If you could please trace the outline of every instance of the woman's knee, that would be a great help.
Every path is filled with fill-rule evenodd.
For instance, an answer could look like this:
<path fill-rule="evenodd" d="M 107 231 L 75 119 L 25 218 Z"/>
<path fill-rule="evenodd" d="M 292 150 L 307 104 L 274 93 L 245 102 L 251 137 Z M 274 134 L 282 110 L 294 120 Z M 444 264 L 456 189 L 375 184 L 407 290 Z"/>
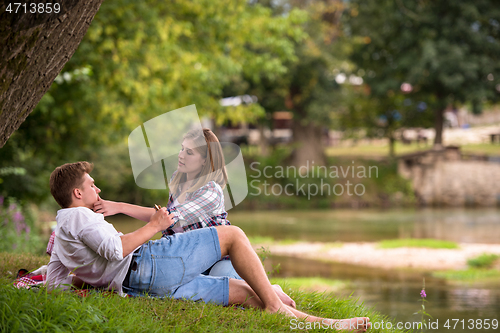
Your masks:
<path fill-rule="evenodd" d="M 246 235 L 242 229 L 236 226 L 231 225 L 229 226 L 220 226 L 216 227 L 219 238 L 219 240 L 221 244 L 230 244 L 234 243 L 235 240 L 247 239 Z"/>
<path fill-rule="evenodd" d="M 240 234 L 245 235 L 245 234 L 243 230 L 237 226 L 233 225 L 222 225 L 224 226 L 219 226 L 215 227 L 219 233 Z"/>

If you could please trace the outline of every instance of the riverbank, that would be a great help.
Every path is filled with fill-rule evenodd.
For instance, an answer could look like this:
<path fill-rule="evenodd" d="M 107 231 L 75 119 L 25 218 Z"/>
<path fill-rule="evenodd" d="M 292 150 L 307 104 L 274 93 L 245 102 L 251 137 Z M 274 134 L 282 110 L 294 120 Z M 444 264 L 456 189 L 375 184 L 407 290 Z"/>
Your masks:
<path fill-rule="evenodd" d="M 484 253 L 500 254 L 500 245 L 494 244 L 480 244 L 460 243 L 458 249 L 439 249 L 404 247 L 387 249 L 378 247 L 378 243 L 365 242 L 328 243 L 316 242 L 298 242 L 289 244 L 275 243 L 269 243 L 253 244 L 256 250 L 263 247 L 274 255 L 284 255 L 294 257 L 345 263 L 362 266 L 386 269 L 412 268 L 426 271 L 467 269 L 467 260 L 478 256 Z"/>
<path fill-rule="evenodd" d="M 0 332 L 11 332 L 67 331 L 76 332 L 171 332 L 288 332 L 296 327 L 295 322 L 284 316 L 271 314 L 257 310 L 243 310 L 238 307 L 227 307 L 199 302 L 141 297 L 125 298 L 112 294 L 102 294 L 98 292 L 91 292 L 86 298 L 77 293 L 60 291 L 47 293 L 44 288 L 30 290 L 13 288 L 11 283 L 17 270 L 21 267 L 32 270 L 47 262 L 49 257 L 29 254 L 0 253 Z M 305 292 L 289 286 L 285 282 L 282 287 L 296 302 L 298 308 L 316 315 L 335 318 L 344 317 L 368 316 L 372 323 L 390 322 L 391 319 L 349 297 L 335 297 L 316 292 Z M 308 332 L 325 332 L 325 327 L 316 327 Z M 373 329 L 369 332 L 387 332 L 382 329 Z M 391 332 L 402 333 L 403 329 L 396 329 Z M 299 327 L 305 327 L 302 322 Z"/>

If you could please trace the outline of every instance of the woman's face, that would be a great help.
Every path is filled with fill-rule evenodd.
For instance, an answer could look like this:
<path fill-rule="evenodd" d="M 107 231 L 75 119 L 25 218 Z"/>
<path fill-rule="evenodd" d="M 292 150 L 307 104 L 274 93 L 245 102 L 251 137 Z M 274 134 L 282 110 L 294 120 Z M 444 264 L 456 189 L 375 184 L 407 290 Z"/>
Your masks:
<path fill-rule="evenodd" d="M 206 160 L 195 148 L 196 146 L 191 139 L 184 139 L 181 145 L 181 149 L 178 155 L 178 171 L 194 176 L 198 174 L 201 170 Z"/>

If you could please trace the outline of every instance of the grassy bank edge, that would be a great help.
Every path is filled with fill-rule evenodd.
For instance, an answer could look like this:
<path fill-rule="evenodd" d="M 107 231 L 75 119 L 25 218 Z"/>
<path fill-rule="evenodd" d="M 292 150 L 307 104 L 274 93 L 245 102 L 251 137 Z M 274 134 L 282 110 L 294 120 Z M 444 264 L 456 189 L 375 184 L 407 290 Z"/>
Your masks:
<path fill-rule="evenodd" d="M 86 332 L 136 332 L 140 331 L 163 332 L 167 331 L 186 332 L 232 332 L 237 331 L 254 332 L 288 332 L 295 327 L 306 327 L 279 315 L 273 315 L 255 310 L 243 310 L 237 307 L 225 307 L 197 302 L 148 298 L 124 298 L 114 295 L 93 294 L 83 298 L 71 292 L 56 292 L 48 293 L 45 288 L 34 290 L 16 289 L 11 286 L 12 276 L 20 268 L 32 270 L 48 262 L 48 256 L 0 253 L 0 332 L 26 332 L 37 331 L 42 332 L 63 331 Z M 300 291 L 285 284 L 284 289 L 296 300 L 297 308 L 323 317 L 342 318 L 358 316 L 369 316 L 372 322 L 387 322 L 388 318 L 383 316 L 374 309 L 368 308 L 354 298 L 334 298 L 330 294 Z M 311 327 L 310 332 L 324 332 L 324 328 Z M 372 329 L 371 332 L 390 332 L 385 329 Z M 403 330 L 389 330 L 393 332 L 403 332 Z"/>
<path fill-rule="evenodd" d="M 435 239 L 424 239 L 407 238 L 403 239 L 397 239 L 385 240 L 378 242 L 378 247 L 385 249 L 407 247 L 425 248 L 438 249 L 458 249 L 459 245 L 455 242 Z"/>

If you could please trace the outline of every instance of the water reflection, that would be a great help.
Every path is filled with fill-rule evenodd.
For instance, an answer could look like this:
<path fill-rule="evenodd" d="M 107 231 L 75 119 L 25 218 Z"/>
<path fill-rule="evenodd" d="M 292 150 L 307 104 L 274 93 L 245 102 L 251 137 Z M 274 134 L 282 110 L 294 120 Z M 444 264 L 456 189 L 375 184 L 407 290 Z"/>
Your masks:
<path fill-rule="evenodd" d="M 498 243 L 500 238 L 500 211 L 493 209 L 488 210 L 423 210 L 417 216 L 417 222 L 414 228 L 413 237 L 418 238 L 433 238 L 468 243 Z"/>
<path fill-rule="evenodd" d="M 343 290 L 333 293 L 337 296 L 359 298 L 367 307 L 374 307 L 377 311 L 389 316 L 396 321 L 407 322 L 419 321 L 420 317 L 413 314 L 420 310 L 420 294 L 423 280 L 425 276 L 427 298 L 426 311 L 434 317 L 433 321 L 439 320 L 440 329 L 432 332 L 450 332 L 442 326 L 449 319 L 467 320 L 472 319 L 499 319 L 500 309 L 500 285 L 471 286 L 450 284 L 446 280 L 435 278 L 426 273 L 394 270 L 385 270 L 369 268 L 345 264 L 329 263 L 306 259 L 293 258 L 282 256 L 272 256 L 265 261 L 266 271 L 270 270 L 279 263 L 281 271 L 273 276 L 279 277 L 320 277 L 347 281 L 347 287 Z M 456 327 L 452 332 L 471 332 L 471 330 Z"/>
<path fill-rule="evenodd" d="M 500 237 L 500 210 L 496 209 L 469 210 L 465 209 L 433 209 L 413 210 L 407 209 L 382 211 L 374 210 L 326 210 L 304 211 L 273 211 L 251 212 L 231 211 L 229 218 L 232 224 L 239 226 L 250 236 L 268 236 L 278 240 L 287 239 L 310 241 L 333 242 L 337 241 L 350 242 L 375 242 L 383 239 L 406 238 L 431 238 L 470 243 L 499 243 Z M 130 232 L 144 225 L 144 222 L 121 215 L 106 218 L 122 232 Z"/>
<path fill-rule="evenodd" d="M 347 242 L 374 241 L 397 238 L 431 238 L 470 243 L 499 243 L 500 235 L 500 211 L 496 209 L 469 210 L 465 209 L 434 209 L 408 210 L 390 210 L 386 211 L 368 210 L 355 211 L 351 210 L 297 211 L 247 212 L 232 212 L 229 217 L 232 223 L 239 226 L 250 236 L 270 236 L 276 239 L 291 239 L 328 242 L 341 241 Z"/>

